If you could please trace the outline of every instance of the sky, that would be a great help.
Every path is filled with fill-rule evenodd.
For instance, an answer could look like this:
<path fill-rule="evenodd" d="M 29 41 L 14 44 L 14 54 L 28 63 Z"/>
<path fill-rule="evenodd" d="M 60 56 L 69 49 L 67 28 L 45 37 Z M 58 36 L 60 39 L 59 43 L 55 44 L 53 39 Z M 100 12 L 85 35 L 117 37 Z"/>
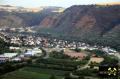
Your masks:
<path fill-rule="evenodd" d="M 0 0 L 0 5 L 6 5 L 19 6 L 33 8 L 33 7 L 48 6 L 54 6 L 65 7 L 65 8 L 69 7 L 73 5 L 79 5 L 90 4 L 103 3 L 108 2 L 106 3 L 111 2 L 120 2 L 120 0 Z"/>

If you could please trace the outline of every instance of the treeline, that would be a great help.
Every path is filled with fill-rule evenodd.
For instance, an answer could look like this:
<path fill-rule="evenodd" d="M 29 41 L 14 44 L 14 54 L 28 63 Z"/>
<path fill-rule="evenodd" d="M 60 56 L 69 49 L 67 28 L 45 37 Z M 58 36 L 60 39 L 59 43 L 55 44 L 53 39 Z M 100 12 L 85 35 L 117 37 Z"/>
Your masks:
<path fill-rule="evenodd" d="M 55 51 L 51 52 L 50 55 L 51 58 L 62 59 L 74 60 L 78 58 L 74 58 L 69 56 L 63 53 L 65 52 L 63 50 L 59 52 Z"/>
<path fill-rule="evenodd" d="M 86 61 L 74 61 L 65 59 L 61 59 L 49 58 L 45 59 L 41 58 L 37 60 L 36 63 L 32 64 L 29 63 L 28 65 L 32 67 L 36 67 L 48 69 L 62 70 L 65 71 L 71 71 L 76 70 L 78 65 L 81 66 L 79 65 L 84 65 L 84 64 L 88 62 Z"/>
<path fill-rule="evenodd" d="M 3 39 L 0 39 L 0 54 L 7 52 L 10 52 L 9 48 L 10 44 L 5 42 Z"/>
<path fill-rule="evenodd" d="M 6 73 L 14 71 L 21 68 L 25 66 L 25 64 L 23 63 L 17 63 L 11 62 L 7 62 L 3 64 L 1 62 L 0 67 L 0 75 L 6 74 Z"/>
<path fill-rule="evenodd" d="M 76 67 L 76 66 L 85 64 L 87 61 L 75 61 L 74 59 L 74 61 L 63 59 L 58 59 L 52 58 L 44 59 L 40 58 L 42 59 L 37 60 L 37 63 L 52 64 L 64 66 L 67 66 Z"/>

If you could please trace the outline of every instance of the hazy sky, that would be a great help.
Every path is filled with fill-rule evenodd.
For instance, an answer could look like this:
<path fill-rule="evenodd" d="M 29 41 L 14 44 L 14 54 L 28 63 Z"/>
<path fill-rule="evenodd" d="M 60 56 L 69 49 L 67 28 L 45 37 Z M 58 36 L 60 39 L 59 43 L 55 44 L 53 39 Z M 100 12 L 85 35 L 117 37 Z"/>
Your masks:
<path fill-rule="evenodd" d="M 106 2 L 120 2 L 120 0 L 0 0 L 0 4 L 4 5 L 2 4 L 7 5 L 5 4 L 16 6 L 31 7 L 48 6 L 56 6 L 65 7 L 69 7 L 73 5 L 88 4 L 92 4 Z"/>

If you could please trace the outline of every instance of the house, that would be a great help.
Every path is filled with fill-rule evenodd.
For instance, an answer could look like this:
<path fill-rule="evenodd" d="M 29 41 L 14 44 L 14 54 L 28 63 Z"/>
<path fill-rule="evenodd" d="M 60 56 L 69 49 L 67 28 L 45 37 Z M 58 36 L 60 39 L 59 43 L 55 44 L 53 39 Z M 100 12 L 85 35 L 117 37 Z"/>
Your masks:
<path fill-rule="evenodd" d="M 108 52 L 107 54 L 112 55 L 116 54 L 113 52 Z"/>
<path fill-rule="evenodd" d="M 5 54 L 1 54 L 0 57 L 0 62 L 3 62 L 10 61 L 10 59 L 11 59 L 16 56 L 17 56 L 18 53 L 3 53 Z"/>
<path fill-rule="evenodd" d="M 14 47 L 12 46 L 8 48 L 11 50 L 19 50 L 21 48 L 19 47 Z"/>
<path fill-rule="evenodd" d="M 18 53 L 5 53 L 1 55 L 0 54 L 0 58 L 9 58 L 9 59 L 14 57 L 17 56 Z"/>
<path fill-rule="evenodd" d="M 23 54 L 26 56 L 40 56 L 42 54 L 42 50 L 38 48 L 33 48 L 35 49 L 29 50 L 25 53 Z"/>
<path fill-rule="evenodd" d="M 13 58 L 12 61 L 21 61 L 21 58 L 17 57 L 15 58 Z"/>
<path fill-rule="evenodd" d="M 0 63 L 3 63 L 7 61 L 9 59 L 7 58 L 0 58 Z"/>

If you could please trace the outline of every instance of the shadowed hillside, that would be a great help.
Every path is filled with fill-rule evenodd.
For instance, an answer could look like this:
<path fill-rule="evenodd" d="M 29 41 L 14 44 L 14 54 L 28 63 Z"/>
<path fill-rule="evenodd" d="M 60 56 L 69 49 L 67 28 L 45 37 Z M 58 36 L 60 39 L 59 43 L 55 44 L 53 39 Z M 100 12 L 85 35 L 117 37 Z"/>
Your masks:
<path fill-rule="evenodd" d="M 115 47 L 119 48 L 120 44 L 119 42 L 120 37 L 119 33 L 120 31 L 119 27 L 120 23 L 120 5 L 83 5 L 77 6 L 75 5 L 65 10 L 63 14 L 58 18 L 54 25 L 53 25 L 55 29 L 59 32 L 63 33 L 63 34 L 71 37 L 75 37 L 80 38 L 77 40 L 81 40 L 92 44 L 109 45 L 113 47 Z"/>

